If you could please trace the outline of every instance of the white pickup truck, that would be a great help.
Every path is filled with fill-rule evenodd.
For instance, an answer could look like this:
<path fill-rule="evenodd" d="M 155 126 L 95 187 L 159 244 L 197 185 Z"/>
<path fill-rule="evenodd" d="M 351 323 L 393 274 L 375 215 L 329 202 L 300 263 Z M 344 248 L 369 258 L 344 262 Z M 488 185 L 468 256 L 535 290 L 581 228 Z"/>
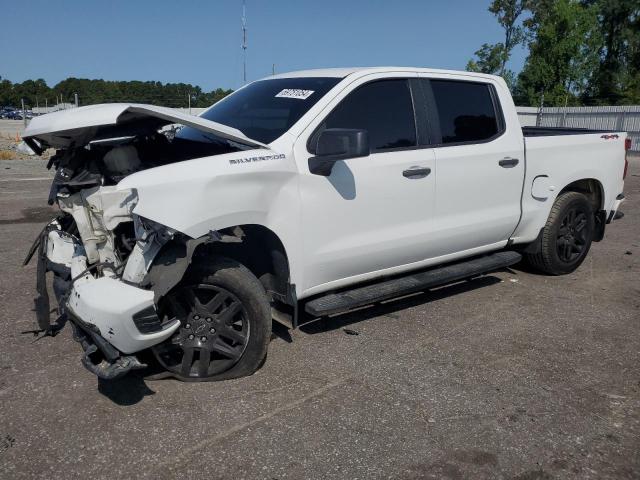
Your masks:
<path fill-rule="evenodd" d="M 543 273 L 557 275 L 573 272 L 583 261 L 593 241 L 602 240 L 606 224 L 619 217 L 626 171 L 626 133 L 572 129 L 521 128 L 509 90 L 502 78 L 476 73 L 391 67 L 315 70 L 283 74 L 250 83 L 196 117 L 165 108 L 135 104 L 113 104 L 89 106 L 33 118 L 23 137 L 38 154 L 50 146 L 58 150 L 49 163 L 57 168 L 48 202 L 58 204 L 61 211 L 36 240 L 26 261 L 37 252 L 38 278 L 37 316 L 40 327 L 52 335 L 68 319 L 84 349 L 83 365 L 102 378 L 116 378 L 144 365 L 136 354 L 149 349 L 166 374 L 187 381 L 219 380 L 252 374 L 265 360 L 273 319 L 295 329 L 302 315 L 320 317 L 495 271 L 525 259 Z M 60 319 L 51 325 L 45 272 L 52 272 Z"/>

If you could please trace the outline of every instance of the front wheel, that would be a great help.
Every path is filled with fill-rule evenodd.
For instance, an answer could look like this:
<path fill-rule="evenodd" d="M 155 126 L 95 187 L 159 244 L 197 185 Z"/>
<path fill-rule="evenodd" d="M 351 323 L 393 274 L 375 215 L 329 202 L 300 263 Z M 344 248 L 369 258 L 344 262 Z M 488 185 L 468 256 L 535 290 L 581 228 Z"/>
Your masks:
<path fill-rule="evenodd" d="M 205 269 L 196 269 L 188 274 L 182 282 L 162 299 L 159 306 L 162 315 L 169 319 L 178 318 L 181 322 L 180 327 L 170 339 L 151 348 L 160 365 L 173 376 L 184 381 L 212 381 L 236 378 L 252 374 L 259 368 L 266 356 L 271 330 L 270 308 L 266 293 L 261 283 L 247 268 L 234 260 L 220 257 Z"/>
<path fill-rule="evenodd" d="M 536 249 L 536 253 L 527 254 L 526 259 L 537 270 L 552 275 L 568 274 L 576 270 L 584 260 L 591 246 L 595 227 L 595 220 L 592 207 L 588 199 L 582 194 L 578 192 L 565 192 L 558 196 L 552 208 Z"/>

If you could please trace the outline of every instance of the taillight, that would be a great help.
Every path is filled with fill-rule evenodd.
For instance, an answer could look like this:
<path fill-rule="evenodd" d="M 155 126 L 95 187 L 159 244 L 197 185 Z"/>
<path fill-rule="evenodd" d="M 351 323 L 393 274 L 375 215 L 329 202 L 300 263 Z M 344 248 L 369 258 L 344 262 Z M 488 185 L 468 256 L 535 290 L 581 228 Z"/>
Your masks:
<path fill-rule="evenodd" d="M 628 137 L 625 140 L 625 163 L 623 173 L 623 180 L 625 180 L 627 175 L 629 163 L 628 158 L 629 152 L 631 148 L 632 144 L 632 139 Z"/>

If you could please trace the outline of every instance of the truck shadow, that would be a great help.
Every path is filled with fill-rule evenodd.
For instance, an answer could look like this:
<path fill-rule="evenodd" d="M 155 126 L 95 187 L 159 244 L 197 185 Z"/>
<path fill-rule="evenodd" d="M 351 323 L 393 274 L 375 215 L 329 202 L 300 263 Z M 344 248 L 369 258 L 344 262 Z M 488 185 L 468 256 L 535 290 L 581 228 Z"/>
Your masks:
<path fill-rule="evenodd" d="M 301 324 L 299 329 L 306 334 L 319 334 L 350 326 L 357 323 L 383 316 L 397 317 L 402 310 L 463 293 L 490 286 L 502 282 L 498 277 L 489 275 L 461 282 L 428 291 L 390 300 L 382 303 L 326 318 L 316 318 L 303 313 L 300 320 Z M 142 401 L 145 397 L 155 395 L 155 391 L 151 390 L 147 384 L 150 379 L 149 375 L 161 373 L 150 357 L 142 359 L 150 366 L 146 369 L 130 373 L 126 377 L 113 381 L 98 380 L 98 391 L 114 403 L 121 406 L 132 406 Z M 273 335 L 289 343 L 293 342 L 291 336 L 286 328 L 274 322 Z"/>
<path fill-rule="evenodd" d="M 420 305 L 452 296 L 497 284 L 502 281 L 494 276 L 488 275 L 482 277 L 460 282 L 454 284 L 388 301 L 330 317 L 319 318 L 313 317 L 305 313 L 301 315 L 299 329 L 306 334 L 315 334 L 328 332 L 382 316 L 390 316 L 395 318 L 397 312 Z"/>
<path fill-rule="evenodd" d="M 114 403 L 121 406 L 132 406 L 142 401 L 144 397 L 155 395 L 155 391 L 151 390 L 146 383 L 142 372 L 133 372 L 122 378 L 115 380 L 108 380 L 98 379 L 98 391 L 103 395 L 108 398 Z"/>

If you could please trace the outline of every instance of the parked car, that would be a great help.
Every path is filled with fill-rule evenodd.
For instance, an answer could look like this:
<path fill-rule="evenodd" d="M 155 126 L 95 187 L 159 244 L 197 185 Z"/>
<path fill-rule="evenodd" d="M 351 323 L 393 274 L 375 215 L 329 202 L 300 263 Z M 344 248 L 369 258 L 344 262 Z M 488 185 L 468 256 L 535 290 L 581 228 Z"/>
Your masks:
<path fill-rule="evenodd" d="M 15 108 L 9 106 L 5 106 L 1 108 L 0 109 L 0 113 L 1 115 L 5 115 L 16 110 Z"/>
<path fill-rule="evenodd" d="M 26 259 L 38 252 L 37 313 L 41 329 L 51 330 L 45 273 L 51 271 L 60 313 L 68 317 L 83 348 L 82 364 L 102 378 L 115 378 L 143 365 L 137 354 L 149 348 L 168 375 L 188 381 L 229 379 L 253 373 L 265 359 L 273 319 L 295 329 L 302 314 L 320 317 L 490 272 L 526 260 L 543 274 L 562 275 L 575 271 L 584 260 L 593 241 L 602 241 L 607 223 L 620 216 L 628 143 L 625 132 L 521 127 L 508 88 L 501 78 L 484 74 L 411 68 L 358 68 L 308 71 L 277 75 L 249 84 L 195 117 L 151 105 L 119 104 L 88 106 L 32 119 L 23 138 L 39 154 L 48 146 L 59 149 L 51 161 L 57 170 L 49 198 L 62 212 L 45 228 Z M 184 125 L 171 139 L 158 131 L 167 124 Z"/>

